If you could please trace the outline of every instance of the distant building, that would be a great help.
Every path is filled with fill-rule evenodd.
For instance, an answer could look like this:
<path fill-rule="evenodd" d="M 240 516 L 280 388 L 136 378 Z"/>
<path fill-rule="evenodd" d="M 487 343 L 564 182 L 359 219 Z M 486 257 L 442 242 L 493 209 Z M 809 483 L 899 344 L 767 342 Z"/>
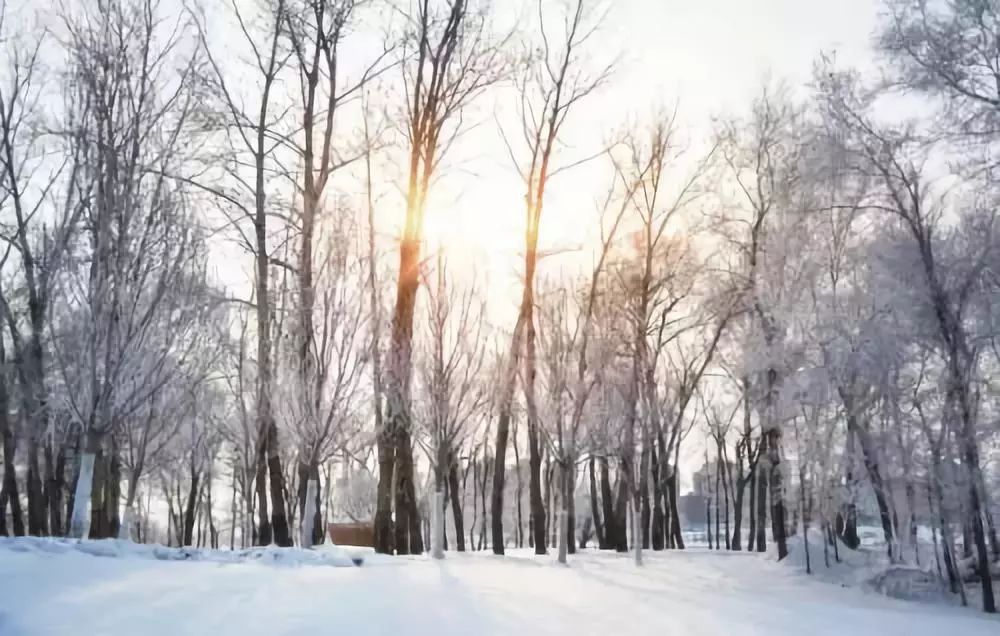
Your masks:
<path fill-rule="evenodd" d="M 714 492 L 715 488 L 716 471 L 718 465 L 718 461 L 710 461 L 692 474 L 692 494 L 708 497 Z M 722 467 L 724 472 L 728 470 L 735 480 L 736 468 L 732 462 L 728 462 Z"/>
<path fill-rule="evenodd" d="M 699 494 L 691 493 L 685 495 L 681 495 L 678 500 L 678 509 L 681 519 L 681 524 L 682 528 L 687 529 L 694 527 L 703 527 L 707 521 L 706 512 L 707 497 Z"/>

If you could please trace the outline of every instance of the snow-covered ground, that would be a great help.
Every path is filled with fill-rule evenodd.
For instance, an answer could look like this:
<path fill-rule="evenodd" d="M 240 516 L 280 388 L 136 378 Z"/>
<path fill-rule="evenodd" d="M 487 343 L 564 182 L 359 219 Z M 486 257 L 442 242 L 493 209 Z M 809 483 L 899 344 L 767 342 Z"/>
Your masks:
<path fill-rule="evenodd" d="M 629 556 L 592 552 L 572 556 L 569 567 L 522 552 L 507 557 L 450 553 L 443 563 L 423 557 L 381 557 L 368 553 L 361 568 L 350 565 L 349 553 L 327 547 L 308 555 L 300 551 L 255 550 L 242 553 L 179 552 L 158 548 L 125 549 L 113 542 L 81 551 L 68 542 L 0 539 L 0 636 L 139 634 L 146 636 L 187 635 L 238 636 L 300 634 L 466 634 L 487 635 L 584 634 L 731 635 L 929 635 L 994 636 L 1000 632 L 1000 619 L 949 606 L 906 602 L 809 578 L 795 567 L 776 564 L 756 554 L 695 551 L 646 554 L 646 565 L 637 570 Z"/>

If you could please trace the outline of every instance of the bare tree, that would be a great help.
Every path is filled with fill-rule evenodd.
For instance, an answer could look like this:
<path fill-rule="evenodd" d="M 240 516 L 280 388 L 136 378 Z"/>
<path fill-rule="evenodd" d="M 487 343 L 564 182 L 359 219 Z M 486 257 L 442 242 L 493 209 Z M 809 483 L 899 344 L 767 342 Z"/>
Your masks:
<path fill-rule="evenodd" d="M 748 215 L 739 221 L 741 237 L 735 238 L 740 260 L 738 277 L 741 289 L 741 309 L 751 322 L 750 337 L 760 342 L 760 361 L 752 364 L 753 373 L 748 374 L 762 400 L 756 407 L 762 416 L 756 475 L 757 485 L 756 547 L 759 552 L 764 550 L 765 497 L 770 494 L 772 532 L 778 547 L 779 559 L 788 555 L 785 534 L 786 515 L 781 457 L 781 423 L 776 403 L 782 379 L 780 352 L 785 326 L 781 324 L 780 305 L 784 289 L 773 274 L 780 271 L 784 264 L 779 258 L 765 258 L 765 248 L 778 239 L 773 232 L 776 217 L 795 212 L 799 203 L 801 110 L 790 101 L 784 87 L 773 88 L 767 84 L 753 104 L 751 117 L 745 125 L 731 125 L 723 132 L 722 153 L 724 161 L 737 184 L 742 208 Z"/>
<path fill-rule="evenodd" d="M 968 516 L 983 593 L 983 610 L 991 613 L 996 611 L 989 566 L 990 561 L 983 522 L 984 513 L 978 433 L 978 423 L 974 382 L 979 364 L 977 348 L 972 343 L 973 334 L 965 315 L 969 309 L 972 292 L 980 283 L 983 272 L 995 256 L 995 213 L 977 206 L 959 208 L 960 219 L 967 227 L 959 226 L 958 232 L 969 231 L 988 240 L 964 243 L 967 262 L 946 272 L 938 235 L 946 232 L 945 209 L 923 174 L 929 146 L 910 129 L 875 124 L 870 112 L 875 95 L 865 94 L 853 75 L 828 70 L 820 87 L 826 116 L 851 159 L 846 170 L 874 181 L 876 187 L 866 202 L 867 207 L 885 212 L 897 221 L 911 248 L 912 265 L 920 277 L 920 299 L 936 334 L 943 362 L 942 383 L 954 410 L 957 444 L 967 475 L 965 490 L 968 504 Z"/>
<path fill-rule="evenodd" d="M 255 283 L 254 300 L 257 342 L 256 363 L 256 419 L 257 437 L 255 480 L 258 520 L 258 543 L 265 544 L 291 545 L 292 539 L 286 513 L 284 480 L 273 402 L 273 309 L 269 286 L 271 265 L 275 263 L 269 243 L 268 221 L 273 212 L 269 202 L 268 182 L 276 149 L 284 146 L 284 137 L 273 130 L 275 115 L 272 111 L 275 87 L 279 76 L 293 54 L 283 46 L 283 34 L 290 10 L 286 0 L 265 0 L 261 17 L 254 21 L 233 3 L 233 16 L 252 55 L 251 63 L 258 93 L 256 109 L 245 106 L 245 101 L 234 89 L 208 37 L 204 18 L 197 21 L 200 39 L 212 70 L 202 78 L 220 103 L 218 118 L 234 153 L 225 164 L 229 178 L 237 185 L 230 188 L 209 186 L 205 179 L 198 180 L 197 185 L 215 195 L 224 207 L 235 208 L 237 220 L 249 220 L 253 225 L 252 240 L 241 233 L 248 248 L 255 256 Z M 248 163 L 252 171 L 252 179 L 245 179 L 240 168 Z M 270 484 L 271 515 L 268 520 L 268 480 Z M 254 202 L 249 205 L 243 202 L 249 196 Z M 257 41 L 264 41 L 264 46 L 258 48 Z M 248 162 L 240 155 L 249 155 Z"/>
<path fill-rule="evenodd" d="M 419 380 L 426 403 L 417 419 L 426 433 L 421 438 L 433 470 L 434 492 L 430 500 L 432 508 L 431 523 L 432 553 L 435 558 L 443 558 L 445 489 L 448 482 L 453 502 L 460 495 L 454 490 L 457 483 L 457 458 L 459 450 L 472 432 L 472 424 L 481 415 L 489 394 L 482 379 L 486 357 L 483 324 L 485 320 L 485 304 L 475 296 L 475 280 L 460 287 L 448 273 L 448 261 L 439 250 L 432 284 L 428 284 L 428 312 L 426 344 Z M 455 521 L 459 550 L 463 551 L 461 508 L 455 508 Z"/>
<path fill-rule="evenodd" d="M 86 437 L 76 489 L 71 530 L 73 536 L 87 537 L 86 505 L 91 504 L 90 531 L 97 537 L 116 535 L 119 523 L 117 476 L 120 471 L 118 439 L 114 434 L 123 420 L 176 372 L 174 354 L 188 347 L 188 328 L 201 317 L 185 296 L 174 295 L 203 269 L 202 241 L 190 220 L 184 189 L 169 181 L 163 174 L 185 162 L 181 140 L 188 131 L 195 100 L 188 83 L 198 59 L 197 49 L 187 47 L 185 23 L 176 31 L 162 33 L 154 0 L 119 1 L 106 4 L 85 3 L 66 16 L 67 50 L 73 63 L 74 80 L 86 91 L 87 99 L 80 122 L 80 167 L 73 175 L 84 210 L 87 261 L 58 280 L 65 302 L 54 315 L 54 345 L 69 410 Z M 174 311 L 180 319 L 176 329 L 160 330 L 165 316 Z M 179 75 L 168 76 L 178 63 Z"/>
<path fill-rule="evenodd" d="M 341 45 L 354 27 L 364 2 L 357 0 L 308 0 L 291 4 L 287 16 L 287 29 L 300 79 L 301 105 L 301 143 L 293 144 L 302 164 L 301 184 L 296 184 L 302 201 L 296 277 L 297 288 L 298 320 L 294 333 L 297 343 L 297 387 L 306 393 L 297 402 L 305 407 L 299 418 L 315 428 L 319 422 L 331 422 L 330 418 L 319 412 L 320 391 L 316 390 L 323 382 L 323 373 L 317 369 L 317 357 L 323 353 L 317 345 L 314 318 L 316 298 L 315 241 L 327 185 L 335 174 L 368 153 L 367 147 L 351 148 L 350 144 L 337 139 L 340 110 L 350 101 L 359 96 L 369 82 L 388 67 L 382 63 L 388 53 L 381 54 L 361 74 L 357 80 L 347 80 L 342 70 Z M 313 443 L 311 452 L 300 452 L 300 487 L 309 484 L 300 501 L 319 502 L 319 460 L 315 455 L 317 443 Z M 306 515 L 303 507 L 303 538 L 312 537 L 309 541 L 318 540 L 322 535 L 317 523 L 314 530 L 308 530 L 313 515 Z M 319 516 L 317 503 L 313 514 Z"/>
<path fill-rule="evenodd" d="M 411 430 L 412 409 L 411 403 L 412 349 L 414 313 L 419 282 L 419 268 L 423 222 L 430 188 L 444 156 L 464 127 L 463 109 L 499 78 L 503 67 L 502 45 L 492 41 L 485 8 L 478 8 L 465 0 L 417 0 L 415 10 L 404 14 L 406 32 L 403 41 L 403 79 L 406 102 L 405 134 L 408 144 L 408 173 L 406 189 L 406 216 L 401 240 L 396 299 L 390 332 L 390 341 L 385 384 L 386 412 L 383 430 L 379 431 L 379 483 L 375 531 L 375 547 L 378 552 L 421 553 L 423 549 L 415 491 Z M 395 527 L 393 532 L 392 501 L 395 492 Z"/>
<path fill-rule="evenodd" d="M 62 533 L 59 490 L 46 493 L 56 481 L 54 437 L 51 422 L 50 388 L 47 382 L 48 357 L 44 342 L 54 284 L 69 250 L 82 209 L 83 197 L 78 194 L 82 127 L 91 103 L 86 85 L 65 91 L 65 114 L 62 125 L 48 131 L 45 85 L 39 58 L 46 34 L 32 38 L 9 35 L 18 26 L 10 27 L 6 3 L 0 4 L 0 30 L 6 37 L 4 81 L 0 89 L 0 204 L 12 217 L 2 238 L 6 246 L 2 262 L 7 264 L 12 253 L 17 257 L 18 275 L 0 295 L 6 327 L 10 330 L 12 350 L 20 387 L 20 402 L 27 419 L 27 482 L 28 530 L 30 534 Z M 51 170 L 45 158 L 45 141 L 54 138 L 65 155 Z M 44 492 L 38 446 L 47 439 L 44 451 L 46 458 L 46 486 Z M 8 299 L 23 295 L 27 301 L 24 310 L 8 304 Z M 5 437 L 5 451 L 14 457 L 16 436 Z M 11 506 L 19 508 L 11 481 L 8 489 Z"/>
<path fill-rule="evenodd" d="M 532 526 L 536 554 L 545 554 L 544 510 L 540 482 L 541 453 L 535 388 L 536 368 L 536 330 L 534 316 L 534 289 L 538 258 L 538 234 L 549 180 L 574 164 L 555 166 L 553 162 L 557 141 L 569 115 L 578 103 L 599 88 L 610 77 L 611 65 L 594 70 L 585 68 L 586 44 L 592 40 L 601 22 L 601 14 L 585 0 L 578 0 L 566 6 L 559 40 L 552 40 L 546 31 L 546 17 L 542 2 L 538 3 L 541 49 L 537 60 L 531 60 L 518 81 L 520 97 L 521 134 L 526 150 L 526 158 L 507 141 L 511 158 L 525 184 L 525 254 L 524 287 L 501 388 L 491 502 L 492 542 L 494 554 L 503 554 L 505 544 L 502 522 L 506 456 L 509 435 L 510 417 L 522 347 L 524 355 L 524 392 L 526 405 L 530 474 L 529 486 Z"/>

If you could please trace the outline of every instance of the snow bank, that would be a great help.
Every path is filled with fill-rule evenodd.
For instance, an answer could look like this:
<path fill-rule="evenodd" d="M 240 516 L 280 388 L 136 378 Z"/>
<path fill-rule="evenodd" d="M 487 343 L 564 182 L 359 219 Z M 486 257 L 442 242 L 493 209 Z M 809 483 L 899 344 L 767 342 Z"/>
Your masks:
<path fill-rule="evenodd" d="M 933 556 L 925 557 L 925 568 L 912 564 L 890 562 L 884 544 L 863 544 L 857 549 L 850 549 L 838 540 L 837 552 L 832 545 L 828 549 L 829 566 L 825 563 L 823 535 L 817 530 L 809 530 L 809 552 L 812 575 L 822 581 L 847 587 L 855 587 L 900 600 L 953 604 L 959 599 L 949 593 L 945 584 L 932 569 Z M 800 532 L 788 540 L 789 555 L 782 561 L 783 565 L 804 572 L 806 568 L 805 545 Z M 768 553 L 769 557 L 776 558 L 776 549 L 772 547 Z"/>
<path fill-rule="evenodd" d="M 29 537 L 18 537 L 10 538 L 0 537 L 0 551 L 47 554 L 60 554 L 75 552 L 97 557 L 145 559 L 164 561 L 195 561 L 228 564 L 235 563 L 258 562 L 282 566 L 317 566 L 354 567 L 362 557 L 354 552 L 336 548 L 328 548 L 321 550 L 311 550 L 270 546 L 236 550 L 219 550 L 184 547 L 175 548 L 154 544 L 141 544 L 115 539 L 81 541 L 73 539 Z"/>

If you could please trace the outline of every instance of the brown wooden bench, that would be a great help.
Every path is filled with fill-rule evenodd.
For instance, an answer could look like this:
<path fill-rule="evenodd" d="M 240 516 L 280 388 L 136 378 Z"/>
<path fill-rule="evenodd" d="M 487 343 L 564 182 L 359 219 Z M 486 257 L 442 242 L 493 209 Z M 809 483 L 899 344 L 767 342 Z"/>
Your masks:
<path fill-rule="evenodd" d="M 332 544 L 337 545 L 341 545 L 367 547 L 374 547 L 374 528 L 372 523 L 330 523 L 328 526 L 328 535 Z"/>

